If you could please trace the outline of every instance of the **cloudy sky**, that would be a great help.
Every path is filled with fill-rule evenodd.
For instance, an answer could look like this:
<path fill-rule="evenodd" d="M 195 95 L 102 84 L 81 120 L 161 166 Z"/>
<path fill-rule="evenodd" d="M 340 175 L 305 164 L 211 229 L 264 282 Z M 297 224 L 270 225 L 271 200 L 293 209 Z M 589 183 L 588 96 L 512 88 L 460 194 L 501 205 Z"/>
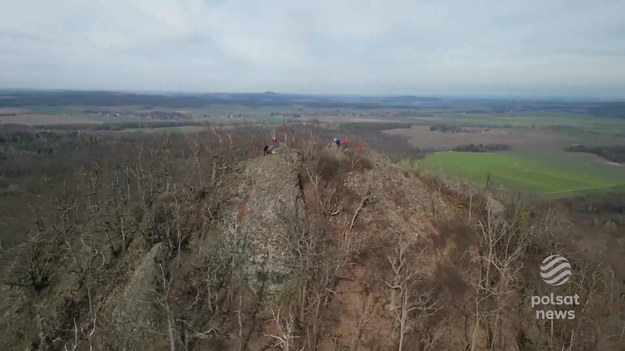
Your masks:
<path fill-rule="evenodd" d="M 358 94 L 500 95 L 527 95 L 625 97 L 625 0 L 574 1 L 536 0 L 510 1 L 378 0 L 55 0 L 0 0 L 0 87 L 204 92 L 227 91 L 235 92 L 272 90 L 279 92 Z"/>

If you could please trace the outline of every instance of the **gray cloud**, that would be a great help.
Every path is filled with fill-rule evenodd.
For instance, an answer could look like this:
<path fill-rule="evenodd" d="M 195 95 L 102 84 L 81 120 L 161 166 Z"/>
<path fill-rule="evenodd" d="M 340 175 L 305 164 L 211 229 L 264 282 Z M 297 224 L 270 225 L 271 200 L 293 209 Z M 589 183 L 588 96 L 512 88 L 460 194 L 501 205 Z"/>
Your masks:
<path fill-rule="evenodd" d="M 311 93 L 424 94 L 485 94 L 625 96 L 625 26 L 621 17 L 625 10 L 625 1 L 505 1 L 321 0 L 316 1 L 170 0 L 0 0 L 0 87 L 197 91 L 274 91 Z"/>

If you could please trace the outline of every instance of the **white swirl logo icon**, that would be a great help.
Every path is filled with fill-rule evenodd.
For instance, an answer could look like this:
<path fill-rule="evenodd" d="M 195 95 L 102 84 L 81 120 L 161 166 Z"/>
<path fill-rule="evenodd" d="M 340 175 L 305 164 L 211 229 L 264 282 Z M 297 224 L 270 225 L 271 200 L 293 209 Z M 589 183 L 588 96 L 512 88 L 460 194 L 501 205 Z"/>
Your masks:
<path fill-rule="evenodd" d="M 546 258 L 542 261 L 540 274 L 543 280 L 548 284 L 554 286 L 559 286 L 567 282 L 571 275 L 571 267 L 567 259 L 561 256 L 557 255 L 551 255 Z"/>

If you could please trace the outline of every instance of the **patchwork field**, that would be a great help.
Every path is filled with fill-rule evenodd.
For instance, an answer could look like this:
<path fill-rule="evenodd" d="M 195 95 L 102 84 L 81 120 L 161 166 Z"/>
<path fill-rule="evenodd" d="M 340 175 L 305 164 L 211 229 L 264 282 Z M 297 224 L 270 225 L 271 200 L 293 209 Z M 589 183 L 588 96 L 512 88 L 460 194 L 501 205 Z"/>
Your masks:
<path fill-rule="evenodd" d="M 490 113 L 479 114 L 467 113 L 438 113 L 433 116 L 428 116 L 423 118 L 419 118 L 419 122 L 423 124 L 441 123 L 441 122 L 469 127 L 496 127 L 558 130 L 568 132 L 590 132 L 612 134 L 625 133 L 625 124 L 623 119 L 592 116 L 584 114 L 564 112 L 550 112 L 543 114 L 511 113 L 498 114 Z"/>
<path fill-rule="evenodd" d="M 469 144 L 500 144 L 504 143 L 509 145 L 513 148 L 523 149 L 558 145 L 562 147 L 573 144 L 577 141 L 573 136 L 546 131 L 516 128 L 488 128 L 488 129 L 472 127 L 463 128 L 463 132 L 459 133 L 443 133 L 429 130 L 429 126 L 422 126 L 418 125 L 408 129 L 396 129 L 385 131 L 386 134 L 402 136 L 406 137 L 411 144 L 422 149 L 432 150 L 446 150 L 457 146 Z"/>
<path fill-rule="evenodd" d="M 591 154 L 564 152 L 565 148 L 575 145 L 594 147 L 625 145 L 625 116 L 612 104 L 581 102 L 510 101 L 422 99 L 411 97 L 345 97 L 282 95 L 273 93 L 249 94 L 220 94 L 203 96 L 118 94 L 69 92 L 52 95 L 5 96 L 4 101 L 18 100 L 0 106 L 0 128 L 6 124 L 24 124 L 40 129 L 52 124 L 59 129 L 71 129 L 73 124 L 82 125 L 93 131 L 109 133 L 194 133 L 204 131 L 206 123 L 226 128 L 237 125 L 249 125 L 279 128 L 286 123 L 295 127 L 311 124 L 345 136 L 371 149 L 394 154 L 395 160 L 407 157 L 417 159 L 429 151 L 425 159 L 418 161 L 418 166 L 483 185 L 490 174 L 493 185 L 506 189 L 553 195 L 608 189 L 625 190 L 625 166 Z M 507 152 L 486 153 L 454 152 L 448 151 L 461 146 L 466 151 L 512 150 Z M 437 126 L 439 131 L 430 131 L 430 126 Z"/>
<path fill-rule="evenodd" d="M 574 145 L 599 146 L 625 145 L 625 119 L 619 119 L 584 116 L 574 113 L 567 115 L 554 112 L 554 115 L 532 116 L 473 114 L 441 114 L 416 120 L 412 128 L 385 130 L 385 134 L 404 137 L 412 146 L 431 152 L 425 159 L 418 161 L 418 167 L 438 171 L 445 175 L 460 178 L 483 186 L 490 174 L 491 185 L 502 189 L 524 191 L 552 196 L 564 196 L 580 192 L 609 191 L 625 191 L 625 166 L 591 154 L 565 152 L 565 148 Z M 452 148 L 470 145 L 506 144 L 512 151 L 502 152 L 449 152 Z M 430 126 L 436 124 L 461 127 L 462 132 L 450 132 L 430 131 Z M 416 164 L 405 161 L 409 167 Z"/>
<path fill-rule="evenodd" d="M 0 116 L 0 125 L 5 124 L 20 124 L 32 126 L 37 125 L 64 124 L 81 124 L 102 123 L 94 119 L 82 116 L 55 115 L 53 114 L 20 114 L 13 116 Z"/>
<path fill-rule="evenodd" d="M 492 185 L 509 190 L 522 190 L 540 194 L 556 196 L 588 191 L 625 189 L 625 167 L 608 163 L 598 157 L 586 154 L 534 153 L 530 152 L 526 153 L 502 152 L 492 153 L 449 152 L 436 152 L 417 162 L 420 167 L 430 170 L 440 171 L 444 174 L 461 178 L 483 186 L 486 182 L 487 176 L 490 174 Z"/>
<path fill-rule="evenodd" d="M 206 131 L 208 127 L 198 126 L 181 126 L 179 127 L 174 127 L 152 128 L 130 128 L 124 129 L 120 132 L 127 133 L 196 133 Z"/>

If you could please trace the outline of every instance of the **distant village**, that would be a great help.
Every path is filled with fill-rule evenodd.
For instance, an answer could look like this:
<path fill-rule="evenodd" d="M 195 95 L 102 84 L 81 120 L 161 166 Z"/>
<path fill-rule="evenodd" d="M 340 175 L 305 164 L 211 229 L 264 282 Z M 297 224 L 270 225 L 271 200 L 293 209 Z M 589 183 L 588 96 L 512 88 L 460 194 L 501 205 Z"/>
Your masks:
<path fill-rule="evenodd" d="M 136 117 L 153 119 L 164 120 L 176 120 L 187 121 L 193 119 L 193 116 L 191 112 L 167 111 L 157 111 L 135 112 L 124 112 L 104 110 L 84 110 L 83 113 L 103 117 L 110 117 L 114 118 L 129 117 Z"/>

